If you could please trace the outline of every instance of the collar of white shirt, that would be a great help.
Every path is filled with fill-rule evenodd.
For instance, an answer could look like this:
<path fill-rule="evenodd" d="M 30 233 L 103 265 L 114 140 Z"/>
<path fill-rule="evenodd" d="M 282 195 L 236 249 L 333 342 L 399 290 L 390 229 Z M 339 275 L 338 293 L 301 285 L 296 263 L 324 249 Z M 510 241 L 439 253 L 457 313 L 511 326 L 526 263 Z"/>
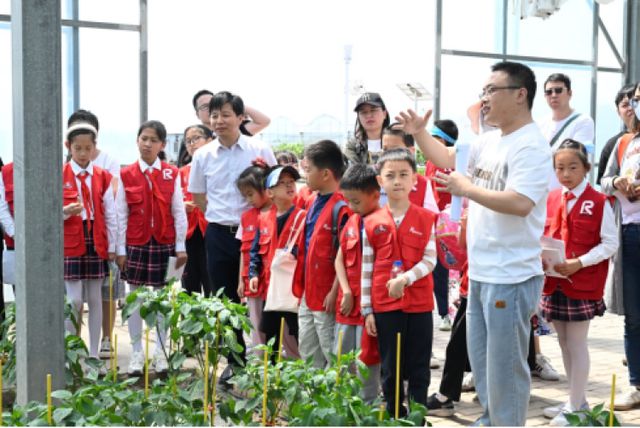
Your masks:
<path fill-rule="evenodd" d="M 581 183 L 572 190 L 570 190 L 564 186 L 562 188 L 562 194 L 564 194 L 570 191 L 574 195 L 575 199 L 578 199 L 586 189 L 587 183 L 586 177 Z"/>
<path fill-rule="evenodd" d="M 141 159 L 138 160 L 139 167 L 142 173 L 143 173 L 150 167 L 159 170 L 161 169 L 161 163 L 159 158 L 156 158 L 156 159 L 152 165 L 148 165 L 146 162 Z"/>
<path fill-rule="evenodd" d="M 91 177 L 93 174 L 93 162 L 90 161 L 87 167 L 85 168 L 80 167 L 73 159 L 70 162 L 74 175 L 76 176 L 83 171 L 86 171 Z"/>
<path fill-rule="evenodd" d="M 222 148 L 229 150 L 233 149 L 237 146 L 239 148 L 244 151 L 247 147 L 247 143 L 246 136 L 242 134 L 241 133 L 237 141 L 232 146 L 228 148 L 220 143 L 218 137 L 209 144 L 213 144 L 213 149 L 214 147 L 216 151 L 218 151 Z"/>

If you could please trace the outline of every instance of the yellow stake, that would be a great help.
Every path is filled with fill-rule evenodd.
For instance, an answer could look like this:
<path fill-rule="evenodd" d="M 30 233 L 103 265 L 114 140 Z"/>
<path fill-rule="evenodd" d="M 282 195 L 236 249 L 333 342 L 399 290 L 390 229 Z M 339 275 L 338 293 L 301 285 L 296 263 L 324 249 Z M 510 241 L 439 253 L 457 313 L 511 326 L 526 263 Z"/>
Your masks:
<path fill-rule="evenodd" d="M 149 351 L 149 328 L 146 329 L 145 348 L 144 370 L 145 382 L 145 398 L 148 398 L 148 393 L 149 369 L 148 359 Z"/>
<path fill-rule="evenodd" d="M 0 356 L 0 426 L 2 426 L 3 422 L 2 416 L 3 412 L 2 392 L 3 386 L 2 378 L 3 374 L 2 372 L 3 364 L 2 358 Z"/>
<path fill-rule="evenodd" d="M 204 420 L 207 421 L 208 415 L 208 404 L 209 370 L 209 350 L 208 341 L 205 341 L 205 352 L 204 371 L 203 375 L 204 375 Z"/>
<path fill-rule="evenodd" d="M 338 338 L 337 362 L 336 385 L 339 384 L 341 367 L 340 362 L 341 362 L 342 344 L 343 335 L 343 331 L 339 331 Z"/>
<path fill-rule="evenodd" d="M 53 425 L 52 414 L 52 405 L 51 388 L 52 390 L 51 374 L 47 374 L 46 382 L 47 392 L 47 420 L 49 425 L 51 426 Z"/>
<path fill-rule="evenodd" d="M 281 362 L 283 344 L 284 330 L 284 325 L 285 321 L 284 317 L 281 317 L 280 329 L 279 333 L 279 337 L 278 358 L 277 362 Z"/>
<path fill-rule="evenodd" d="M 383 420 L 384 412 L 384 408 L 385 408 L 384 404 L 380 404 L 379 409 L 379 421 L 381 421 Z"/>
<path fill-rule="evenodd" d="M 401 334 L 399 331 L 397 334 L 397 348 L 396 369 L 396 373 L 395 406 L 395 420 L 399 419 L 399 413 L 400 381 L 400 367 L 401 345 Z"/>
<path fill-rule="evenodd" d="M 264 355 L 264 378 L 263 395 L 262 426 L 266 426 L 267 410 L 267 398 L 268 376 L 268 352 L 269 351 L 265 350 Z"/>
<path fill-rule="evenodd" d="M 220 325 L 219 312 L 216 317 L 216 327 L 217 331 L 216 335 L 214 353 L 213 380 L 212 392 L 212 396 L 211 403 L 212 401 L 211 422 L 212 427 L 215 421 L 216 409 L 217 378 L 218 356 L 218 352 L 220 332 Z"/>
<path fill-rule="evenodd" d="M 609 426 L 613 426 L 614 418 L 614 411 L 615 393 L 616 377 L 615 372 L 612 376 L 611 398 L 610 406 L 609 425 Z"/>
<path fill-rule="evenodd" d="M 110 362 L 113 368 L 114 360 L 114 349 L 113 351 L 114 333 L 112 328 L 113 322 L 113 281 L 111 268 L 109 268 L 109 327 L 111 330 L 111 336 L 109 339 L 111 343 L 110 356 Z"/>
<path fill-rule="evenodd" d="M 118 362 L 117 364 L 118 358 L 117 351 L 118 349 L 117 334 L 114 334 L 114 340 L 112 343 L 113 354 L 112 367 L 113 377 L 113 381 L 116 382 L 117 380 Z"/>

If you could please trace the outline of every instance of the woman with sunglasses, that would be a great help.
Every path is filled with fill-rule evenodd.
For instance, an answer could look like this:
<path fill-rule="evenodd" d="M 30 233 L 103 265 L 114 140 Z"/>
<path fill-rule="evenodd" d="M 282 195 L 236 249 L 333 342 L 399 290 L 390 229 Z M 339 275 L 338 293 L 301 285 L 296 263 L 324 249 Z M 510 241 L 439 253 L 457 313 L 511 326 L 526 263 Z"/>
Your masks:
<path fill-rule="evenodd" d="M 382 133 L 385 128 L 389 126 L 390 120 L 389 114 L 381 97 L 378 93 L 365 93 L 360 96 L 357 102 L 354 110 L 357 114 L 354 133 L 354 137 L 349 140 L 345 149 L 345 154 L 351 164 L 359 163 L 364 164 L 375 164 L 382 151 Z"/>
<path fill-rule="evenodd" d="M 203 213 L 196 205 L 191 195 L 187 190 L 191 166 L 190 164 L 192 157 L 196 150 L 213 140 L 213 134 L 211 130 L 203 125 L 198 124 L 185 128 L 183 142 L 186 152 L 179 157 L 178 163 L 184 197 L 184 204 L 187 212 L 188 222 L 186 249 L 188 257 L 182 280 L 183 289 L 191 293 L 198 292 L 210 297 L 214 291 L 207 272 L 206 257 L 204 239 L 207 223 Z"/>

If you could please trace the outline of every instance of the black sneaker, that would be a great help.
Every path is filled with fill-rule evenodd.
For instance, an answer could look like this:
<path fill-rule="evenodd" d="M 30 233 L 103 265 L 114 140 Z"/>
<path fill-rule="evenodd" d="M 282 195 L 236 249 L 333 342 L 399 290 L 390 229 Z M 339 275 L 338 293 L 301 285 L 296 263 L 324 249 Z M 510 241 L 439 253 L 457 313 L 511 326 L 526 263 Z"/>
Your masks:
<path fill-rule="evenodd" d="M 233 377 L 233 371 L 231 365 L 227 365 L 221 374 L 218 380 L 218 387 L 219 387 L 224 390 L 232 390 L 233 388 L 233 384 L 228 381 Z"/>
<path fill-rule="evenodd" d="M 452 400 L 448 398 L 445 402 L 441 402 L 437 397 L 435 393 L 428 397 L 427 402 L 428 415 L 442 417 L 450 417 L 454 415 L 454 405 Z"/>

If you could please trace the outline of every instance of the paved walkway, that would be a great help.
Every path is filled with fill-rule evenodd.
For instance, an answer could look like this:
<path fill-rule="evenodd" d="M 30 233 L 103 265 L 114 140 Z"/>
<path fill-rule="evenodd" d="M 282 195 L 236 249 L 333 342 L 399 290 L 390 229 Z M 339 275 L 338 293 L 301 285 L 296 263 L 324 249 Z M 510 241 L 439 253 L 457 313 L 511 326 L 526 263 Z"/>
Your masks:
<path fill-rule="evenodd" d="M 609 403 L 610 397 L 611 377 L 614 372 L 617 378 L 616 394 L 628 390 L 628 372 L 621 362 L 624 354 L 623 345 L 623 318 L 615 315 L 608 314 L 593 321 L 590 331 L 591 372 L 587 395 L 589 402 L 593 406 L 601 402 Z M 544 354 L 549 357 L 553 366 L 562 374 L 559 382 L 542 381 L 538 378 L 534 378 L 528 416 L 527 425 L 547 425 L 549 421 L 542 416 L 542 408 L 565 402 L 567 398 L 567 383 L 564 375 L 560 351 L 555 335 L 541 337 L 541 346 Z M 454 426 L 469 425 L 481 415 L 480 405 L 473 402 L 474 392 L 463 393 L 460 403 L 456 403 L 456 415 L 450 418 L 427 417 L 434 426 Z M 118 311 L 116 334 L 118 335 L 119 365 L 121 372 L 126 372 L 129 356 L 131 352 L 127 327 L 122 325 Z M 449 332 L 441 332 L 436 329 L 434 336 L 434 350 L 436 357 L 443 358 L 445 349 L 449 336 Z M 615 412 L 622 424 L 640 426 L 640 407 L 631 411 Z M 431 393 L 436 391 L 442 374 L 442 368 L 432 370 Z M 153 352 L 155 336 L 152 332 L 151 336 L 150 352 Z M 83 337 L 87 340 L 87 329 L 83 328 Z M 192 365 L 194 361 L 188 361 L 187 365 Z"/>

